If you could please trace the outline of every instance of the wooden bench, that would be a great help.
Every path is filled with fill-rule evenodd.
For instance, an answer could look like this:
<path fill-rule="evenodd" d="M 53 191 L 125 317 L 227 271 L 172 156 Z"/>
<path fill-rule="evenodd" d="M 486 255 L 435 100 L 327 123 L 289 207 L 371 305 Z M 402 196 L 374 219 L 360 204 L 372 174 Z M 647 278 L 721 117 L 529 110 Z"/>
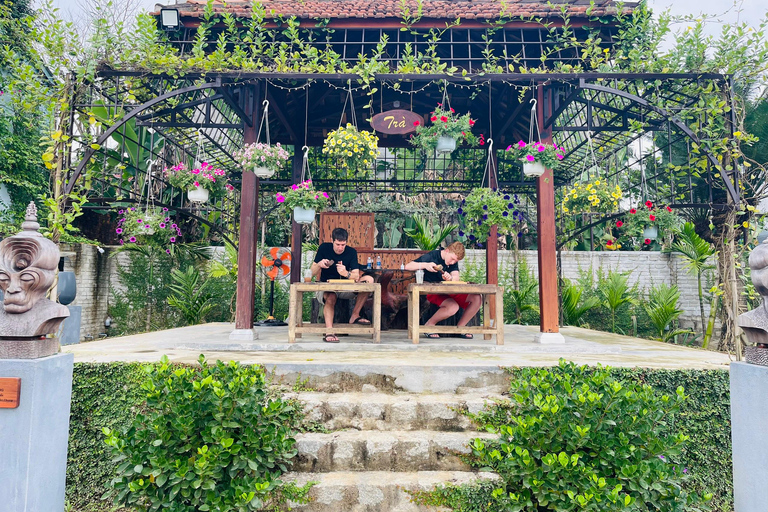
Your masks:
<path fill-rule="evenodd" d="M 415 345 L 419 343 L 419 338 L 422 333 L 439 333 L 456 334 L 467 333 L 484 335 L 484 339 L 489 340 L 495 333 L 497 345 L 503 345 L 504 333 L 503 310 L 503 288 L 490 284 L 473 284 L 411 283 L 408 288 L 408 306 L 409 310 L 408 323 L 408 335 Z M 420 294 L 480 294 L 483 298 L 483 326 L 450 326 L 442 325 L 428 326 L 420 325 Z M 496 297 L 495 312 L 495 326 L 491 326 L 490 300 L 492 296 Z"/>
<path fill-rule="evenodd" d="M 323 323 L 304 325 L 302 320 L 303 314 L 303 293 L 308 292 L 314 294 L 319 291 L 328 292 L 367 292 L 373 294 L 373 318 L 370 325 L 360 324 L 335 324 L 332 333 L 339 334 L 372 335 L 374 343 L 380 343 L 381 309 L 381 286 L 377 283 L 358 283 L 352 282 L 348 283 L 312 282 L 301 282 L 291 284 L 290 288 L 289 307 L 288 330 L 289 343 L 294 343 L 296 338 L 300 338 L 303 333 L 313 333 L 322 334 L 330 331 Z"/>

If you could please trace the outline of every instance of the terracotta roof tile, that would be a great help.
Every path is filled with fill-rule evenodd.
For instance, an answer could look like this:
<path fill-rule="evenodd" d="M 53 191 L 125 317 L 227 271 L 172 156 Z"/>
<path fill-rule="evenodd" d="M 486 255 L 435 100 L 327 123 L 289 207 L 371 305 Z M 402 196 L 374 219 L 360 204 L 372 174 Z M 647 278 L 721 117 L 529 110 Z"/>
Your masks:
<path fill-rule="evenodd" d="M 402 15 L 401 0 L 263 0 L 262 4 L 267 11 L 286 16 L 295 16 L 302 18 L 400 19 Z M 499 17 L 502 3 L 498 0 L 423 0 L 423 19 L 495 19 Z M 551 6 L 541 0 L 507 0 L 507 17 L 536 17 L 559 16 L 559 4 L 567 4 L 569 14 L 573 16 L 584 16 L 589 5 L 589 0 L 554 0 Z M 229 12 L 241 17 L 250 16 L 251 8 L 251 0 L 233 0 L 225 2 L 214 1 L 214 10 L 218 13 Z M 179 10 L 182 17 L 193 18 L 202 18 L 207 0 L 187 0 L 184 4 L 168 5 Z M 611 0 L 596 0 L 596 5 L 591 14 L 598 16 L 615 13 L 615 3 Z M 417 4 L 416 0 L 406 0 L 412 12 L 416 12 Z M 630 10 L 636 3 L 625 3 L 625 10 Z"/>

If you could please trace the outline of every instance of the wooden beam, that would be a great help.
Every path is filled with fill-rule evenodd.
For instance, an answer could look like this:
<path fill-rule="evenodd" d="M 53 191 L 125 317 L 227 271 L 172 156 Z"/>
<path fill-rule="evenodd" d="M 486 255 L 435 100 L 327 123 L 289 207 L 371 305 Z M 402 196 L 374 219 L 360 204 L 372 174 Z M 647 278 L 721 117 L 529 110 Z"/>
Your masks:
<path fill-rule="evenodd" d="M 276 101 L 273 93 L 269 92 L 267 95 L 267 99 L 268 99 L 270 103 L 270 107 L 275 113 L 277 117 L 286 130 L 293 144 L 298 144 L 299 140 L 297 137 L 295 132 L 291 126 L 291 124 L 286 117 L 282 111 L 280 107 L 280 103 Z"/>
<path fill-rule="evenodd" d="M 255 292 L 256 254 L 257 249 L 256 245 L 258 224 L 258 193 L 259 181 L 252 171 L 243 171 L 242 176 L 240 215 L 240 231 L 238 249 L 238 265 L 236 299 L 236 314 L 235 319 L 236 329 L 252 329 L 253 325 Z M 252 122 L 259 118 L 259 104 L 256 100 L 259 94 L 259 83 L 248 88 L 246 106 L 251 113 Z M 255 143 L 257 136 L 255 122 L 244 128 L 244 143 Z"/>
<path fill-rule="evenodd" d="M 540 296 L 540 333 L 559 333 L 558 307 L 559 309 L 556 257 L 555 208 L 554 181 L 554 175 L 552 169 L 546 169 L 545 173 L 537 179 L 537 217 L 538 239 L 539 288 Z M 539 84 L 537 90 L 538 94 L 537 115 L 539 119 L 544 119 L 544 104 L 545 98 L 543 84 Z M 551 132 L 541 132 L 541 142 L 552 144 Z M 551 95 L 546 95 L 546 101 L 551 101 Z"/>
<path fill-rule="evenodd" d="M 292 220 L 292 233 L 291 242 L 292 262 L 290 278 L 290 283 L 296 283 L 301 281 L 302 247 L 302 225 Z M 303 161 L 303 152 L 298 144 L 294 146 L 294 155 L 292 169 L 292 182 L 295 184 L 301 182 L 301 169 Z"/>

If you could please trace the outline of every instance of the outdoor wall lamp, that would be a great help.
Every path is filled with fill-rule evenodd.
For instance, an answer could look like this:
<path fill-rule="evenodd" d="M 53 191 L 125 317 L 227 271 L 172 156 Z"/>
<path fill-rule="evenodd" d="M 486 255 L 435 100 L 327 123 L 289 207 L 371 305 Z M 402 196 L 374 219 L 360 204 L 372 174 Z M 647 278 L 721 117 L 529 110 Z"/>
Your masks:
<path fill-rule="evenodd" d="M 160 11 L 161 19 L 161 23 L 165 31 L 174 31 L 180 29 L 180 20 L 179 13 L 178 9 L 168 8 L 162 8 Z"/>

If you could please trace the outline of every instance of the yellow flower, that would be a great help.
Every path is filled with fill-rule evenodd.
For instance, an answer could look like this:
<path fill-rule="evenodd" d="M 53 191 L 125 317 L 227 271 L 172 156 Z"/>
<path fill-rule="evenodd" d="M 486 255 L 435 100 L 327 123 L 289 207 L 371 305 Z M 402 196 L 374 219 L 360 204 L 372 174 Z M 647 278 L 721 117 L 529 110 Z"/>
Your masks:
<path fill-rule="evenodd" d="M 595 182 L 595 186 L 599 186 L 600 185 L 600 181 L 598 180 L 596 181 Z"/>
<path fill-rule="evenodd" d="M 617 249 L 619 249 L 623 246 L 621 244 L 617 244 Z"/>
<path fill-rule="evenodd" d="M 353 138 L 353 140 L 357 141 L 358 139 L 358 137 L 356 136 L 351 137 Z"/>
<path fill-rule="evenodd" d="M 743 227 L 745 228 L 749 228 L 749 223 L 748 221 L 744 221 L 742 224 Z"/>
<path fill-rule="evenodd" d="M 568 208 L 564 207 L 563 208 L 563 212 L 567 213 L 569 212 Z"/>

